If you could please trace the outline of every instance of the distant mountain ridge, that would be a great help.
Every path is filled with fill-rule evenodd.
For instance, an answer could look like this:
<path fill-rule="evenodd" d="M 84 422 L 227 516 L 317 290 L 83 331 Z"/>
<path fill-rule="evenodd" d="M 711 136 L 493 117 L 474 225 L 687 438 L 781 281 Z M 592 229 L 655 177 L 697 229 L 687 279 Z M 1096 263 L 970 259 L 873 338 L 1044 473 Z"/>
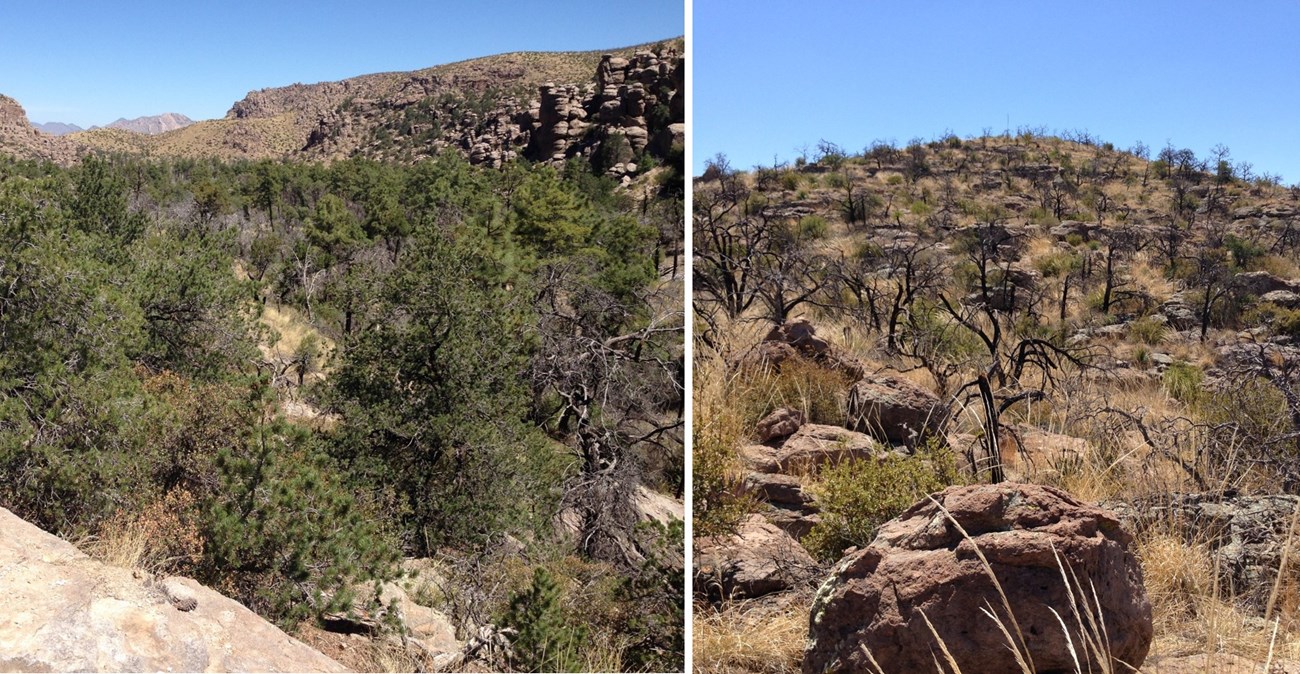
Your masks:
<path fill-rule="evenodd" d="M 41 123 L 31 122 L 31 126 L 42 132 L 52 136 L 60 136 L 85 130 L 78 125 L 59 122 L 51 122 Z"/>
<path fill-rule="evenodd" d="M 175 113 L 164 113 L 159 115 L 138 117 L 130 120 L 121 118 L 109 124 L 105 128 L 121 129 L 149 135 L 155 135 L 183 128 L 196 123 L 183 114 Z"/>

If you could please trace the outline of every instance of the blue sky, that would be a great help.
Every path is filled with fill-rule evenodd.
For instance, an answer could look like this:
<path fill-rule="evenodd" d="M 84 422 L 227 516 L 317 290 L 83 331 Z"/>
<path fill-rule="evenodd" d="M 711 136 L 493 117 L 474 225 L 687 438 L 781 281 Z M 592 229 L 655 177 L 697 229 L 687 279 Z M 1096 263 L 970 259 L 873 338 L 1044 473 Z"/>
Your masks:
<path fill-rule="evenodd" d="M 915 137 L 931 139 L 950 131 L 963 137 L 1021 127 L 1084 131 L 1125 149 L 1142 140 L 1156 152 L 1168 142 L 1204 157 L 1216 143 L 1231 148 L 1233 161 L 1250 161 L 1256 173 L 1279 174 L 1287 185 L 1300 180 L 1300 2 L 1117 1 L 1023 2 L 760 0 L 746 3 L 694 0 L 694 171 L 698 175 L 707 159 L 722 151 L 738 169 L 795 158 L 799 147 L 826 139 L 857 152 L 877 137 L 905 143 Z"/>
<path fill-rule="evenodd" d="M 176 111 L 196 119 L 220 117 L 251 89 L 332 80 L 375 72 L 412 70 L 501 52 L 591 50 L 626 46 L 684 34 L 684 14 L 682 0 L 504 2 L 500 0 L 449 1 L 285 2 L 237 0 L 189 2 L 2 1 L 0 9 L 0 93 L 19 100 L 32 120 L 69 122 L 83 126 Z"/>

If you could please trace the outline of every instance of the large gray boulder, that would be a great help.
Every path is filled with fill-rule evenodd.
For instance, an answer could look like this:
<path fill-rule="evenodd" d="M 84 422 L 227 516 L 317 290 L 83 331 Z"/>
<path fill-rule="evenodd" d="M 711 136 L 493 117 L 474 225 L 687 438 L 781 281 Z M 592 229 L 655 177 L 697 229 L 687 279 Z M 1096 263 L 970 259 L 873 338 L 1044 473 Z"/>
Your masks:
<path fill-rule="evenodd" d="M 242 605 L 188 578 L 155 579 L 147 573 L 110 566 L 92 559 L 68 543 L 0 508 L 0 645 L 0 671 L 81 671 L 104 672 L 153 671 L 229 672 L 345 672 L 345 667 L 292 638 Z"/>
<path fill-rule="evenodd" d="M 738 450 L 742 459 L 755 472 L 792 474 L 806 470 L 816 470 L 827 464 L 834 465 L 849 460 L 877 459 L 889 456 L 895 450 L 876 441 L 868 435 L 836 426 L 817 424 L 806 424 L 777 447 L 770 447 L 766 445 L 747 445 Z"/>
<path fill-rule="evenodd" d="M 1163 526 L 1169 522 L 1184 522 L 1188 545 L 1204 546 L 1218 573 L 1224 595 L 1233 597 L 1239 607 L 1256 615 L 1264 615 L 1269 595 L 1275 584 L 1295 511 L 1300 505 L 1300 497 L 1282 494 L 1265 495 L 1189 493 L 1185 494 L 1166 494 L 1129 503 L 1110 504 L 1125 524 L 1136 531 Z"/>

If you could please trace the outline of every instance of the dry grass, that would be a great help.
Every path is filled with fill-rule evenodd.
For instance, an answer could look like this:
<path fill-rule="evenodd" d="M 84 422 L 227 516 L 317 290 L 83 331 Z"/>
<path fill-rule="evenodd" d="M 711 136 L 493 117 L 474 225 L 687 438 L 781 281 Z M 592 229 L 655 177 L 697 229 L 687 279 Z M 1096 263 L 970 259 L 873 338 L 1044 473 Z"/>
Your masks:
<path fill-rule="evenodd" d="M 116 567 L 142 570 L 153 574 L 174 575 L 186 573 L 202 559 L 204 545 L 197 524 L 190 519 L 196 504 L 195 498 L 187 492 L 178 490 L 170 493 L 161 500 L 148 506 L 138 513 L 120 511 L 103 524 L 97 536 L 88 536 L 76 542 L 77 547 L 93 558 Z"/>
<path fill-rule="evenodd" d="M 808 624 L 808 607 L 801 603 L 784 609 L 752 602 L 736 602 L 717 612 L 705 605 L 696 605 L 693 618 L 694 672 L 725 674 L 753 673 L 760 674 L 793 674 L 799 672 Z"/>
<path fill-rule="evenodd" d="M 270 339 L 259 345 L 264 356 L 277 362 L 290 362 L 295 352 L 309 336 L 315 340 L 321 355 L 320 362 L 324 364 L 323 371 L 328 371 L 328 365 L 335 350 L 335 343 L 321 333 L 296 309 L 288 306 L 277 307 L 268 303 L 263 309 L 259 320 L 272 331 Z"/>

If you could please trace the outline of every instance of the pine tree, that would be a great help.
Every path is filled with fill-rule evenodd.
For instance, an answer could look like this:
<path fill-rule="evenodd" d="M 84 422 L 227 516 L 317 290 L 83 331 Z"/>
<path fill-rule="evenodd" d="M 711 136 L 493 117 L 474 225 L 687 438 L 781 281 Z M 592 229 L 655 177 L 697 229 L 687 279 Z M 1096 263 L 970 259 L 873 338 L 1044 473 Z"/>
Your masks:
<path fill-rule="evenodd" d="M 543 567 L 536 567 L 533 582 L 529 589 L 512 597 L 509 609 L 502 622 L 507 626 L 515 628 L 518 632 L 513 642 L 513 666 L 522 671 L 536 672 L 541 671 L 568 672 L 582 671 L 583 664 L 579 656 L 579 644 L 585 640 L 585 629 L 570 625 L 563 613 L 561 602 L 562 590 Z"/>

